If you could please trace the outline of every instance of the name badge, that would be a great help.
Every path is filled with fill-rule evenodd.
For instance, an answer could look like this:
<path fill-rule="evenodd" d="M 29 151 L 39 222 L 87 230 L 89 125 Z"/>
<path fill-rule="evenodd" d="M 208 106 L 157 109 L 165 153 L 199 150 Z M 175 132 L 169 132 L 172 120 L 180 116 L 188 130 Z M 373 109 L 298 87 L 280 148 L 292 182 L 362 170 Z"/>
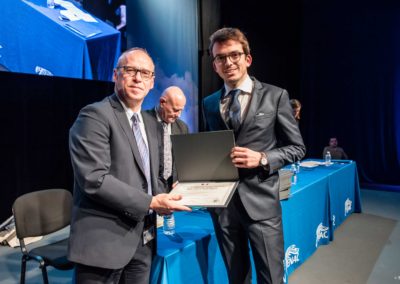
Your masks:
<path fill-rule="evenodd" d="M 151 226 L 146 228 L 143 232 L 143 245 L 145 245 L 149 242 L 155 238 L 155 229 L 154 225 Z"/>

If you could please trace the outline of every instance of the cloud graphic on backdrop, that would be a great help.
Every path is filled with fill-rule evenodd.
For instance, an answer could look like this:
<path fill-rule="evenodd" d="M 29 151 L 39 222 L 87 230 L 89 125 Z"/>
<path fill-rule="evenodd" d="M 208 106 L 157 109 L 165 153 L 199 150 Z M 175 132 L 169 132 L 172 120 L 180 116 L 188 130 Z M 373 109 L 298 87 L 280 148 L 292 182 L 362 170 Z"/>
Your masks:
<path fill-rule="evenodd" d="M 197 132 L 198 128 L 198 90 L 197 83 L 193 79 L 192 73 L 188 71 L 184 72 L 183 76 L 179 76 L 179 75 L 175 73 L 169 76 L 167 75 L 159 65 L 156 65 L 155 80 L 155 86 L 147 96 L 143 104 L 143 109 L 150 109 L 157 105 L 162 92 L 169 86 L 177 86 L 181 88 L 184 93 L 186 97 L 187 101 L 185 108 L 181 115 L 181 119 L 185 121 L 188 125 L 191 132 Z"/>

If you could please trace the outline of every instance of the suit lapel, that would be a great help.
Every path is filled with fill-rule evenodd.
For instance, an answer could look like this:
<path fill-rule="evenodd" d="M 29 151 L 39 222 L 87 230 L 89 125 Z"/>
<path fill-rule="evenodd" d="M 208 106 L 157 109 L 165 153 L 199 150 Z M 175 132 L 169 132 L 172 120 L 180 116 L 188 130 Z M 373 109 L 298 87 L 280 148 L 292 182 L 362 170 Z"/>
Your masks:
<path fill-rule="evenodd" d="M 114 113 L 118 122 L 119 122 L 122 129 L 126 136 L 132 150 L 133 155 L 141 171 L 145 174 L 144 168 L 141 159 L 140 153 L 137 146 L 134 136 L 132 128 L 131 128 L 127 117 L 124 109 L 117 97 L 115 93 L 109 99 L 110 103 L 114 110 Z"/>
<path fill-rule="evenodd" d="M 225 94 L 225 88 L 223 87 L 219 92 L 219 97 L 218 95 L 219 100 L 216 105 L 218 107 L 218 111 L 219 115 L 218 117 L 221 121 L 225 127 L 225 129 L 230 129 L 229 125 L 228 125 L 223 117 L 221 112 L 220 109 L 221 102 L 223 94 Z"/>
<path fill-rule="evenodd" d="M 183 132 L 183 128 L 179 125 L 179 121 L 177 119 L 175 122 L 171 124 L 171 133 L 172 135 L 177 134 L 182 134 Z"/>
<path fill-rule="evenodd" d="M 178 134 L 180 134 L 179 128 L 176 121 L 175 122 L 171 124 L 171 135 Z"/>
<path fill-rule="evenodd" d="M 221 100 L 222 98 L 222 94 L 224 94 L 225 90 L 224 86 L 223 88 L 218 91 L 213 95 L 212 100 L 208 105 L 210 108 L 210 114 L 211 112 L 210 118 L 206 119 L 211 119 L 215 118 L 216 121 L 210 121 L 210 124 L 214 125 L 217 129 L 229 129 L 229 127 L 226 122 L 222 116 L 220 109 Z"/>
<path fill-rule="evenodd" d="M 157 179 L 159 171 L 159 164 L 160 158 L 159 151 L 159 147 L 158 143 L 159 139 L 157 136 L 161 129 L 158 129 L 159 123 L 151 117 L 151 114 L 144 112 L 141 112 L 143 120 L 145 127 L 148 145 L 150 158 L 151 175 L 152 181 L 153 194 L 157 193 L 154 191 L 157 184 Z"/>

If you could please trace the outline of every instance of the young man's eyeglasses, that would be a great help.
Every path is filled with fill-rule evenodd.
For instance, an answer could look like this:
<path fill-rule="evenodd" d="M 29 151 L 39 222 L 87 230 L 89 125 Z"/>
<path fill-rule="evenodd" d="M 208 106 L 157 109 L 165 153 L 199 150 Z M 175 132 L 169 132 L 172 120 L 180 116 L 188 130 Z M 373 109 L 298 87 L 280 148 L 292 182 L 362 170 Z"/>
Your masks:
<path fill-rule="evenodd" d="M 226 62 L 229 57 L 229 60 L 233 63 L 235 63 L 239 61 L 240 60 L 242 55 L 246 53 L 243 52 L 234 52 L 224 55 L 218 55 L 213 58 L 214 62 L 219 65 L 226 63 Z"/>
<path fill-rule="evenodd" d="M 149 80 L 154 76 L 154 72 L 144 69 L 140 69 L 130 66 L 118 66 L 117 69 L 123 69 L 123 73 L 129 76 L 134 77 L 139 72 L 143 80 Z"/>

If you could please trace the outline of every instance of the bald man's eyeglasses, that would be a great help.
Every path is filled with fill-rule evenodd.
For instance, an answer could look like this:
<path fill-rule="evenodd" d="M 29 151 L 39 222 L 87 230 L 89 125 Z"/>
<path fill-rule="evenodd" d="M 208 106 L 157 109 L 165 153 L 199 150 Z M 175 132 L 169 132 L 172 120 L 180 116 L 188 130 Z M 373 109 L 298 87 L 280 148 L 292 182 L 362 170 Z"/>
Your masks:
<path fill-rule="evenodd" d="M 117 69 L 121 69 L 123 70 L 123 74 L 132 77 L 134 77 L 138 74 L 136 73 L 140 73 L 142 79 L 145 80 L 149 80 L 154 76 L 154 72 L 144 69 L 140 69 L 130 66 L 118 66 Z"/>

